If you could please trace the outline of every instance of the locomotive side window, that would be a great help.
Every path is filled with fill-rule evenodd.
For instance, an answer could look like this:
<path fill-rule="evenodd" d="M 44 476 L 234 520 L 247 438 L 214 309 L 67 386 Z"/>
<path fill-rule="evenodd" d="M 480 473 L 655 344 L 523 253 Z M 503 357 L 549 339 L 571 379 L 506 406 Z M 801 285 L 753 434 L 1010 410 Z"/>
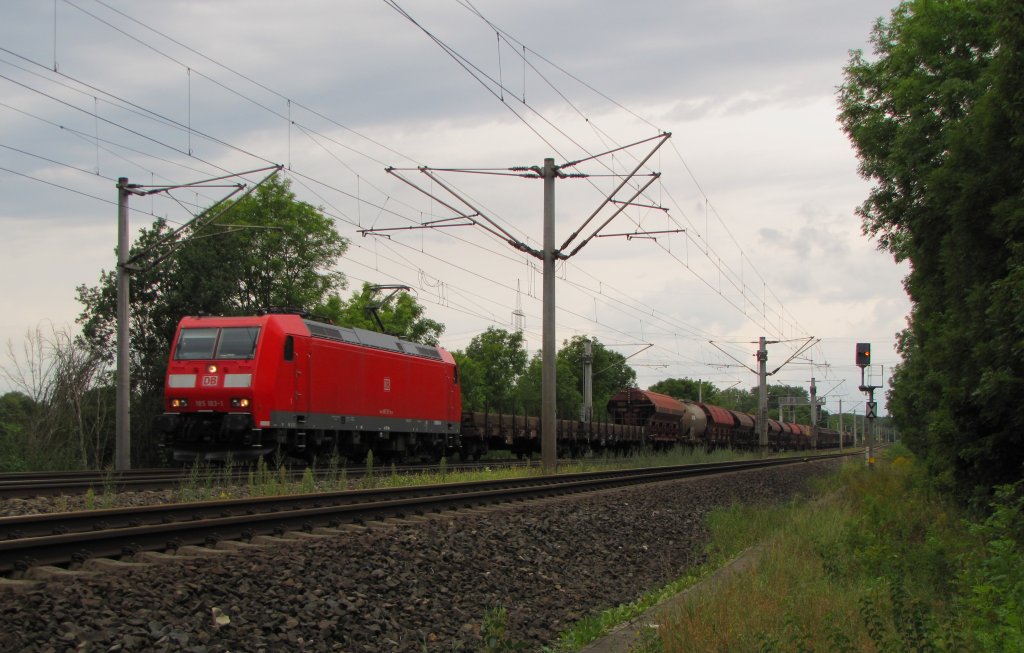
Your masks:
<path fill-rule="evenodd" d="M 290 335 L 286 337 L 284 345 L 284 357 L 283 355 L 285 361 L 294 361 L 294 337 Z"/>
<path fill-rule="evenodd" d="M 189 328 L 181 330 L 174 357 L 178 360 L 196 360 L 213 358 L 213 354 L 218 332 L 218 328 Z"/>
<path fill-rule="evenodd" d="M 253 359 L 259 331 L 259 327 L 224 327 L 221 331 L 215 358 L 220 359 Z"/>

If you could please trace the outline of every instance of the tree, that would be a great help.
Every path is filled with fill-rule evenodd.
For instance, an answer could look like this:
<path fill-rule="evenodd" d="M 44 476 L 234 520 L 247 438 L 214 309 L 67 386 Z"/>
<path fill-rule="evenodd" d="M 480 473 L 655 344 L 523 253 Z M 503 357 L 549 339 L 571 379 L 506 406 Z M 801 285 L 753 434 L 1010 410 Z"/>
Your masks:
<path fill-rule="evenodd" d="M 1020 479 L 1024 457 L 1024 405 L 1018 400 L 1024 390 L 1024 137 L 1024 8 L 1018 0 L 907 0 L 895 9 L 889 21 L 880 20 L 873 29 L 874 60 L 852 51 L 839 94 L 841 123 L 859 153 L 861 174 L 875 184 L 859 210 L 864 234 L 871 236 L 898 261 L 909 260 L 912 268 L 904 283 L 913 304 L 907 328 L 900 334 L 897 349 L 903 359 L 892 375 L 888 397 L 891 413 L 906 443 L 923 457 L 932 473 L 963 495 L 984 502 L 992 486 Z"/>
<path fill-rule="evenodd" d="M 464 367 L 460 366 L 464 408 L 471 410 L 496 410 L 500 412 L 510 412 L 514 410 L 514 392 L 518 379 L 526 371 L 528 357 L 522 334 L 490 326 L 485 332 L 474 337 L 463 353 L 465 361 L 470 363 Z"/>
<path fill-rule="evenodd" d="M 359 291 L 354 292 L 348 302 L 344 302 L 338 297 L 332 297 L 324 304 L 316 308 L 316 313 L 339 325 L 376 331 L 380 331 L 380 327 L 374 318 L 371 310 L 373 306 L 386 333 L 414 342 L 437 346 L 445 327 L 436 321 L 423 317 L 425 310 L 409 292 L 393 293 L 381 300 L 380 293 L 372 284 L 364 283 Z"/>
<path fill-rule="evenodd" d="M 287 179 L 275 176 L 245 197 L 227 205 L 231 208 L 208 226 L 186 239 L 179 250 L 156 267 L 149 264 L 166 249 L 160 244 L 171 230 L 162 218 L 141 232 L 129 256 L 141 255 L 140 270 L 132 274 L 130 292 L 131 367 L 133 403 L 132 437 L 139 444 L 132 449 L 141 455 L 157 450 L 149 440 L 151 417 L 161 409 L 160 398 L 171 338 L 181 316 L 198 314 L 245 315 L 269 307 L 290 307 L 310 311 L 324 304 L 344 286 L 344 276 L 333 268 L 346 249 L 348 242 L 335 231 L 333 222 L 314 206 L 296 199 Z M 79 317 L 85 342 L 107 360 L 113 360 L 116 328 L 116 274 L 103 272 L 98 286 L 80 286 L 76 291 L 84 309 Z"/>
<path fill-rule="evenodd" d="M 732 387 L 718 392 L 715 397 L 715 402 L 720 406 L 724 408 L 752 414 L 757 412 L 759 399 L 757 389 L 744 390 L 739 388 Z"/>
<path fill-rule="evenodd" d="M 583 401 L 583 359 L 587 337 L 575 336 L 563 343 L 556 356 L 556 403 L 559 416 L 566 419 L 578 419 Z M 605 415 L 607 403 L 611 396 L 624 387 L 635 385 L 636 372 L 626 364 L 625 356 L 608 349 L 596 339 L 590 339 L 592 343 L 592 391 L 594 406 L 594 419 L 601 419 Z M 516 389 L 516 395 L 521 403 L 528 406 L 532 414 L 539 415 L 541 406 L 542 359 L 539 351 L 531 360 Z"/>
<path fill-rule="evenodd" d="M 459 382 L 463 411 L 479 411 L 488 406 L 485 394 L 484 371 L 481 365 L 461 351 L 454 351 L 452 354 L 459 371 Z"/>
<path fill-rule="evenodd" d="M 718 390 L 711 382 L 697 381 L 687 378 L 680 379 L 676 378 L 669 378 L 656 383 L 647 388 L 651 391 L 671 396 L 677 399 L 696 401 L 700 399 L 707 403 L 714 404 Z"/>
<path fill-rule="evenodd" d="M 636 373 L 626 362 L 626 358 L 621 354 L 608 349 L 596 339 L 579 336 L 575 336 L 564 343 L 558 354 L 559 360 L 565 362 L 575 381 L 575 387 L 580 395 L 582 404 L 585 343 L 590 339 L 592 355 L 592 390 L 595 418 L 605 415 L 608 400 L 622 388 L 636 385 Z M 559 385 L 570 382 L 568 378 L 559 375 Z"/>
<path fill-rule="evenodd" d="M 559 419 L 578 419 L 582 402 L 582 395 L 578 388 L 576 372 L 564 358 L 556 357 L 556 414 Z M 540 418 L 542 411 L 542 372 L 543 362 L 542 353 L 539 349 L 530 360 L 524 373 L 519 377 L 515 392 L 516 403 L 523 407 L 523 412 Z"/>
<path fill-rule="evenodd" d="M 113 436 L 113 403 L 109 387 L 109 371 L 95 351 L 87 348 L 65 328 L 53 328 L 48 335 L 38 326 L 26 334 L 20 354 L 9 341 L 7 354 L 8 364 L 0 370 L 0 374 L 17 392 L 5 394 L 0 409 L 0 469 L 10 471 L 53 469 L 100 469 L 111 459 Z"/>

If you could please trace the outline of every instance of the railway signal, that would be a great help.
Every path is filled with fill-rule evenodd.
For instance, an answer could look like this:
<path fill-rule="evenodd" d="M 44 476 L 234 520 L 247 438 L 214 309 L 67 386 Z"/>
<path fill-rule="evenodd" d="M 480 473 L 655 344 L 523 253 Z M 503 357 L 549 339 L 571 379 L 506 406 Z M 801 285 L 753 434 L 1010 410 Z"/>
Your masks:
<path fill-rule="evenodd" d="M 862 368 L 871 364 L 870 358 L 871 352 L 871 347 L 870 343 L 856 343 L 856 353 L 855 357 L 856 365 Z"/>
<path fill-rule="evenodd" d="M 855 364 L 861 368 L 861 384 L 858 389 L 866 393 L 868 398 L 865 409 L 867 444 L 866 457 L 869 470 L 874 468 L 874 420 L 877 416 L 877 404 L 874 400 L 874 391 L 882 386 L 876 385 L 865 385 L 864 380 L 865 368 L 871 366 L 870 355 L 871 343 L 856 343 Z"/>

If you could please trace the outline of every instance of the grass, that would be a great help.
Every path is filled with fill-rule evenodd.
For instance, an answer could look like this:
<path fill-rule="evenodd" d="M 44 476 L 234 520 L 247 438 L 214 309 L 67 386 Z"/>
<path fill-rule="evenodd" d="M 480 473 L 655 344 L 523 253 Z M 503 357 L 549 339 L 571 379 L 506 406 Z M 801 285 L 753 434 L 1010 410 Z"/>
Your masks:
<path fill-rule="evenodd" d="M 1024 482 L 998 490 L 990 516 L 972 521 L 952 501 L 934 491 L 907 451 L 893 446 L 871 471 L 860 462 L 845 464 L 841 472 L 818 483 L 812 498 L 775 506 L 735 506 L 715 511 L 709 520 L 712 533 L 708 563 L 671 587 L 582 621 L 546 650 L 552 653 L 575 651 L 620 623 L 633 618 L 660 596 L 677 593 L 753 544 L 760 544 L 760 562 L 707 593 L 695 593 L 679 603 L 657 629 L 647 629 L 632 653 L 669 653 L 700 651 L 774 652 L 851 651 L 1024 651 Z"/>
<path fill-rule="evenodd" d="M 710 520 L 714 539 L 710 552 L 721 559 L 754 540 L 765 543 L 764 554 L 754 570 L 738 576 L 716 592 L 688 600 L 659 631 L 660 648 L 667 653 L 678 651 L 963 651 L 962 622 L 955 608 L 955 582 L 959 561 L 972 544 L 952 502 L 927 489 L 908 456 L 891 454 L 871 471 L 858 464 L 847 464 L 839 475 L 820 487 L 818 498 L 775 507 L 737 506 L 716 512 Z"/>

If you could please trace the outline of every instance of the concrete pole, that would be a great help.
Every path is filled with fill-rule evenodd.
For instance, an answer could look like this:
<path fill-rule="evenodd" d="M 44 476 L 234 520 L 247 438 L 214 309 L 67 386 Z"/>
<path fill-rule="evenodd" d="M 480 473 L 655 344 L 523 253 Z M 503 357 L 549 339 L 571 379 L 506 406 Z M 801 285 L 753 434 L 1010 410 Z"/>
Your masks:
<path fill-rule="evenodd" d="M 866 454 L 867 464 L 868 468 L 873 470 L 875 462 L 874 452 L 875 444 L 875 430 L 874 419 L 867 419 L 866 432 L 867 443 Z M 869 401 L 874 404 L 874 389 L 872 388 L 869 392 Z"/>
<path fill-rule="evenodd" d="M 840 397 L 839 402 L 839 449 L 841 453 L 843 449 L 843 434 L 844 436 L 843 425 L 842 400 Z"/>
<path fill-rule="evenodd" d="M 817 402 L 815 378 L 812 376 L 810 388 L 810 415 L 811 439 L 812 449 L 816 450 L 818 442 L 818 428 L 817 424 L 818 420 L 817 415 Z"/>
<path fill-rule="evenodd" d="M 556 423 L 556 363 L 555 310 L 555 201 L 554 195 L 556 172 L 553 158 L 546 158 L 544 162 L 543 175 L 544 182 L 543 217 L 543 300 L 542 323 L 542 442 L 541 440 L 543 474 L 553 474 L 556 470 L 557 446 Z"/>
<path fill-rule="evenodd" d="M 757 354 L 757 358 L 759 366 L 759 397 L 757 426 L 758 430 L 758 439 L 759 449 L 762 457 L 766 457 L 768 453 L 767 388 L 767 372 L 766 367 L 767 361 L 766 338 L 762 335 L 759 339 L 759 348 Z"/>
<path fill-rule="evenodd" d="M 584 344 L 584 351 L 583 362 L 584 366 L 583 375 L 583 395 L 584 405 L 582 417 L 582 421 L 589 424 L 593 418 L 593 396 L 592 387 L 593 365 L 592 342 L 588 339 Z"/>
<path fill-rule="evenodd" d="M 120 177 L 118 181 L 118 232 L 117 301 L 117 374 L 115 415 L 115 467 L 117 471 L 125 471 L 131 469 L 130 394 L 130 377 L 129 284 L 130 275 L 126 265 L 129 255 L 128 199 L 130 194 L 127 177 Z"/>

